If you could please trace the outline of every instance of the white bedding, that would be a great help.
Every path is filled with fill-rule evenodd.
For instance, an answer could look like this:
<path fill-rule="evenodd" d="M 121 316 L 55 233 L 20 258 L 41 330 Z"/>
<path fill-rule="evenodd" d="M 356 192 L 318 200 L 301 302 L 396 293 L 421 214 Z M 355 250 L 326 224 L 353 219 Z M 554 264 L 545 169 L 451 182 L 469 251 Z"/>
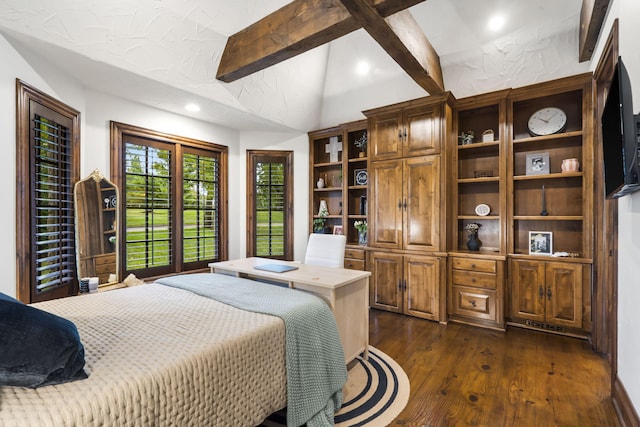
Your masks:
<path fill-rule="evenodd" d="M 251 426 L 259 424 L 266 416 L 286 406 L 285 334 L 283 321 L 277 317 L 244 311 L 186 291 L 157 284 L 141 286 L 45 302 L 33 305 L 72 320 L 78 328 L 85 349 L 87 380 L 35 389 L 0 387 L 0 426 L 106 426 L 110 425 Z"/>

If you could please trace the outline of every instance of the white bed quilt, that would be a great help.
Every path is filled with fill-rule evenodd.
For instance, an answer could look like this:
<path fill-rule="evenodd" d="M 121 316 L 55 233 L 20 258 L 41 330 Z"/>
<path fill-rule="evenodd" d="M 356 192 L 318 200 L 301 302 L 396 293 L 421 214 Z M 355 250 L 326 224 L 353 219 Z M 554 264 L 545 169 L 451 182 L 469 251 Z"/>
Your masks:
<path fill-rule="evenodd" d="M 244 311 L 186 291 L 156 284 L 141 286 L 39 303 L 34 305 L 75 322 L 85 348 L 87 380 L 35 389 L 0 387 L 0 426 L 91 426 L 126 425 L 161 426 L 169 425 L 192 426 L 255 426 L 268 415 L 286 406 L 285 334 L 283 321 L 278 317 Z"/>

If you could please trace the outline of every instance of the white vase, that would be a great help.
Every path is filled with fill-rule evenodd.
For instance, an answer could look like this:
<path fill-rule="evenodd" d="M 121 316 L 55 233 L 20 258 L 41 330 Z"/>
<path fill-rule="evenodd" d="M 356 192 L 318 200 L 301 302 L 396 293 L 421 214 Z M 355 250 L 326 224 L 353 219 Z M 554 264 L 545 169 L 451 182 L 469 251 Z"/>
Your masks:
<path fill-rule="evenodd" d="M 318 211 L 318 215 L 322 215 L 323 211 L 325 213 L 328 213 L 328 209 L 327 207 L 326 200 L 320 200 L 319 210 Z"/>
<path fill-rule="evenodd" d="M 325 182 L 323 178 L 319 178 L 317 182 L 317 188 L 322 189 L 320 188 L 324 188 L 325 184 Z"/>

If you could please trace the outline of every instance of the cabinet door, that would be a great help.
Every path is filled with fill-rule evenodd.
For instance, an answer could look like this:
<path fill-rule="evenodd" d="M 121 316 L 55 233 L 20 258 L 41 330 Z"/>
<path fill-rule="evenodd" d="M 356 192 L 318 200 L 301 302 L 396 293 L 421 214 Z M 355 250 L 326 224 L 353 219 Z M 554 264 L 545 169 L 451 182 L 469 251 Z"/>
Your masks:
<path fill-rule="evenodd" d="M 425 156 L 414 158 L 406 159 L 404 165 L 403 224 L 403 238 L 404 248 L 435 251 L 440 249 L 440 229 L 439 225 L 440 213 L 440 156 Z"/>
<path fill-rule="evenodd" d="M 405 256 L 404 261 L 404 277 L 405 283 L 404 301 L 405 313 L 418 317 L 433 320 L 439 320 L 439 298 L 441 263 L 439 258 L 435 257 L 421 256 Z"/>
<path fill-rule="evenodd" d="M 368 267 L 372 273 L 370 280 L 370 303 L 371 307 L 378 308 L 399 313 L 403 311 L 402 287 L 403 259 L 402 255 L 379 252 L 369 252 L 367 263 Z"/>
<path fill-rule="evenodd" d="M 371 118 L 369 122 L 370 135 L 369 148 L 369 155 L 373 161 L 400 158 L 402 155 L 402 141 L 403 139 L 401 122 L 402 116 L 398 111 L 384 114 Z"/>
<path fill-rule="evenodd" d="M 583 281 L 581 264 L 554 262 L 548 262 L 546 265 L 546 318 L 547 322 L 559 325 L 576 328 L 582 328 L 582 285 Z"/>
<path fill-rule="evenodd" d="M 402 162 L 393 160 L 381 162 L 372 162 L 369 173 L 371 182 L 370 187 L 371 198 L 370 203 L 371 209 L 369 215 L 370 229 L 368 233 L 369 244 L 374 247 L 387 248 L 400 248 L 402 243 L 402 203 L 403 199 L 402 182 Z"/>
<path fill-rule="evenodd" d="M 439 106 L 433 106 L 431 107 L 423 107 L 407 110 L 403 116 L 403 155 L 406 157 L 440 153 L 439 120 Z"/>
<path fill-rule="evenodd" d="M 541 322 L 545 322 L 545 300 L 546 296 L 545 285 L 545 266 L 544 262 L 527 261 L 519 260 L 512 260 L 512 308 L 512 316 Z"/>

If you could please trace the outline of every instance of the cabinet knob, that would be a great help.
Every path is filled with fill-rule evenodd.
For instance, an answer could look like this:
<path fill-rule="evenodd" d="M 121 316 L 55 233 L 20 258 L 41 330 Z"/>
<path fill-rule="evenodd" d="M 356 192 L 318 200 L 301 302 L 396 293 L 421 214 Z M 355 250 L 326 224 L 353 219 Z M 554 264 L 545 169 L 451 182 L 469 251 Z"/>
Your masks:
<path fill-rule="evenodd" d="M 470 303 L 472 307 L 476 308 L 476 301 L 474 300 L 470 300 L 469 303 Z"/>
<path fill-rule="evenodd" d="M 542 298 L 544 297 L 544 291 L 542 286 L 540 285 L 539 284 L 539 289 L 538 294 L 539 292 L 539 297 Z"/>
<path fill-rule="evenodd" d="M 551 300 L 552 294 L 551 288 L 548 288 L 547 291 L 547 296 L 548 300 Z"/>
<path fill-rule="evenodd" d="M 471 281 L 472 283 L 476 283 L 477 279 L 476 281 L 476 278 L 472 278 Z"/>
<path fill-rule="evenodd" d="M 471 264 L 471 268 L 474 269 L 476 268 L 476 264 Z"/>

